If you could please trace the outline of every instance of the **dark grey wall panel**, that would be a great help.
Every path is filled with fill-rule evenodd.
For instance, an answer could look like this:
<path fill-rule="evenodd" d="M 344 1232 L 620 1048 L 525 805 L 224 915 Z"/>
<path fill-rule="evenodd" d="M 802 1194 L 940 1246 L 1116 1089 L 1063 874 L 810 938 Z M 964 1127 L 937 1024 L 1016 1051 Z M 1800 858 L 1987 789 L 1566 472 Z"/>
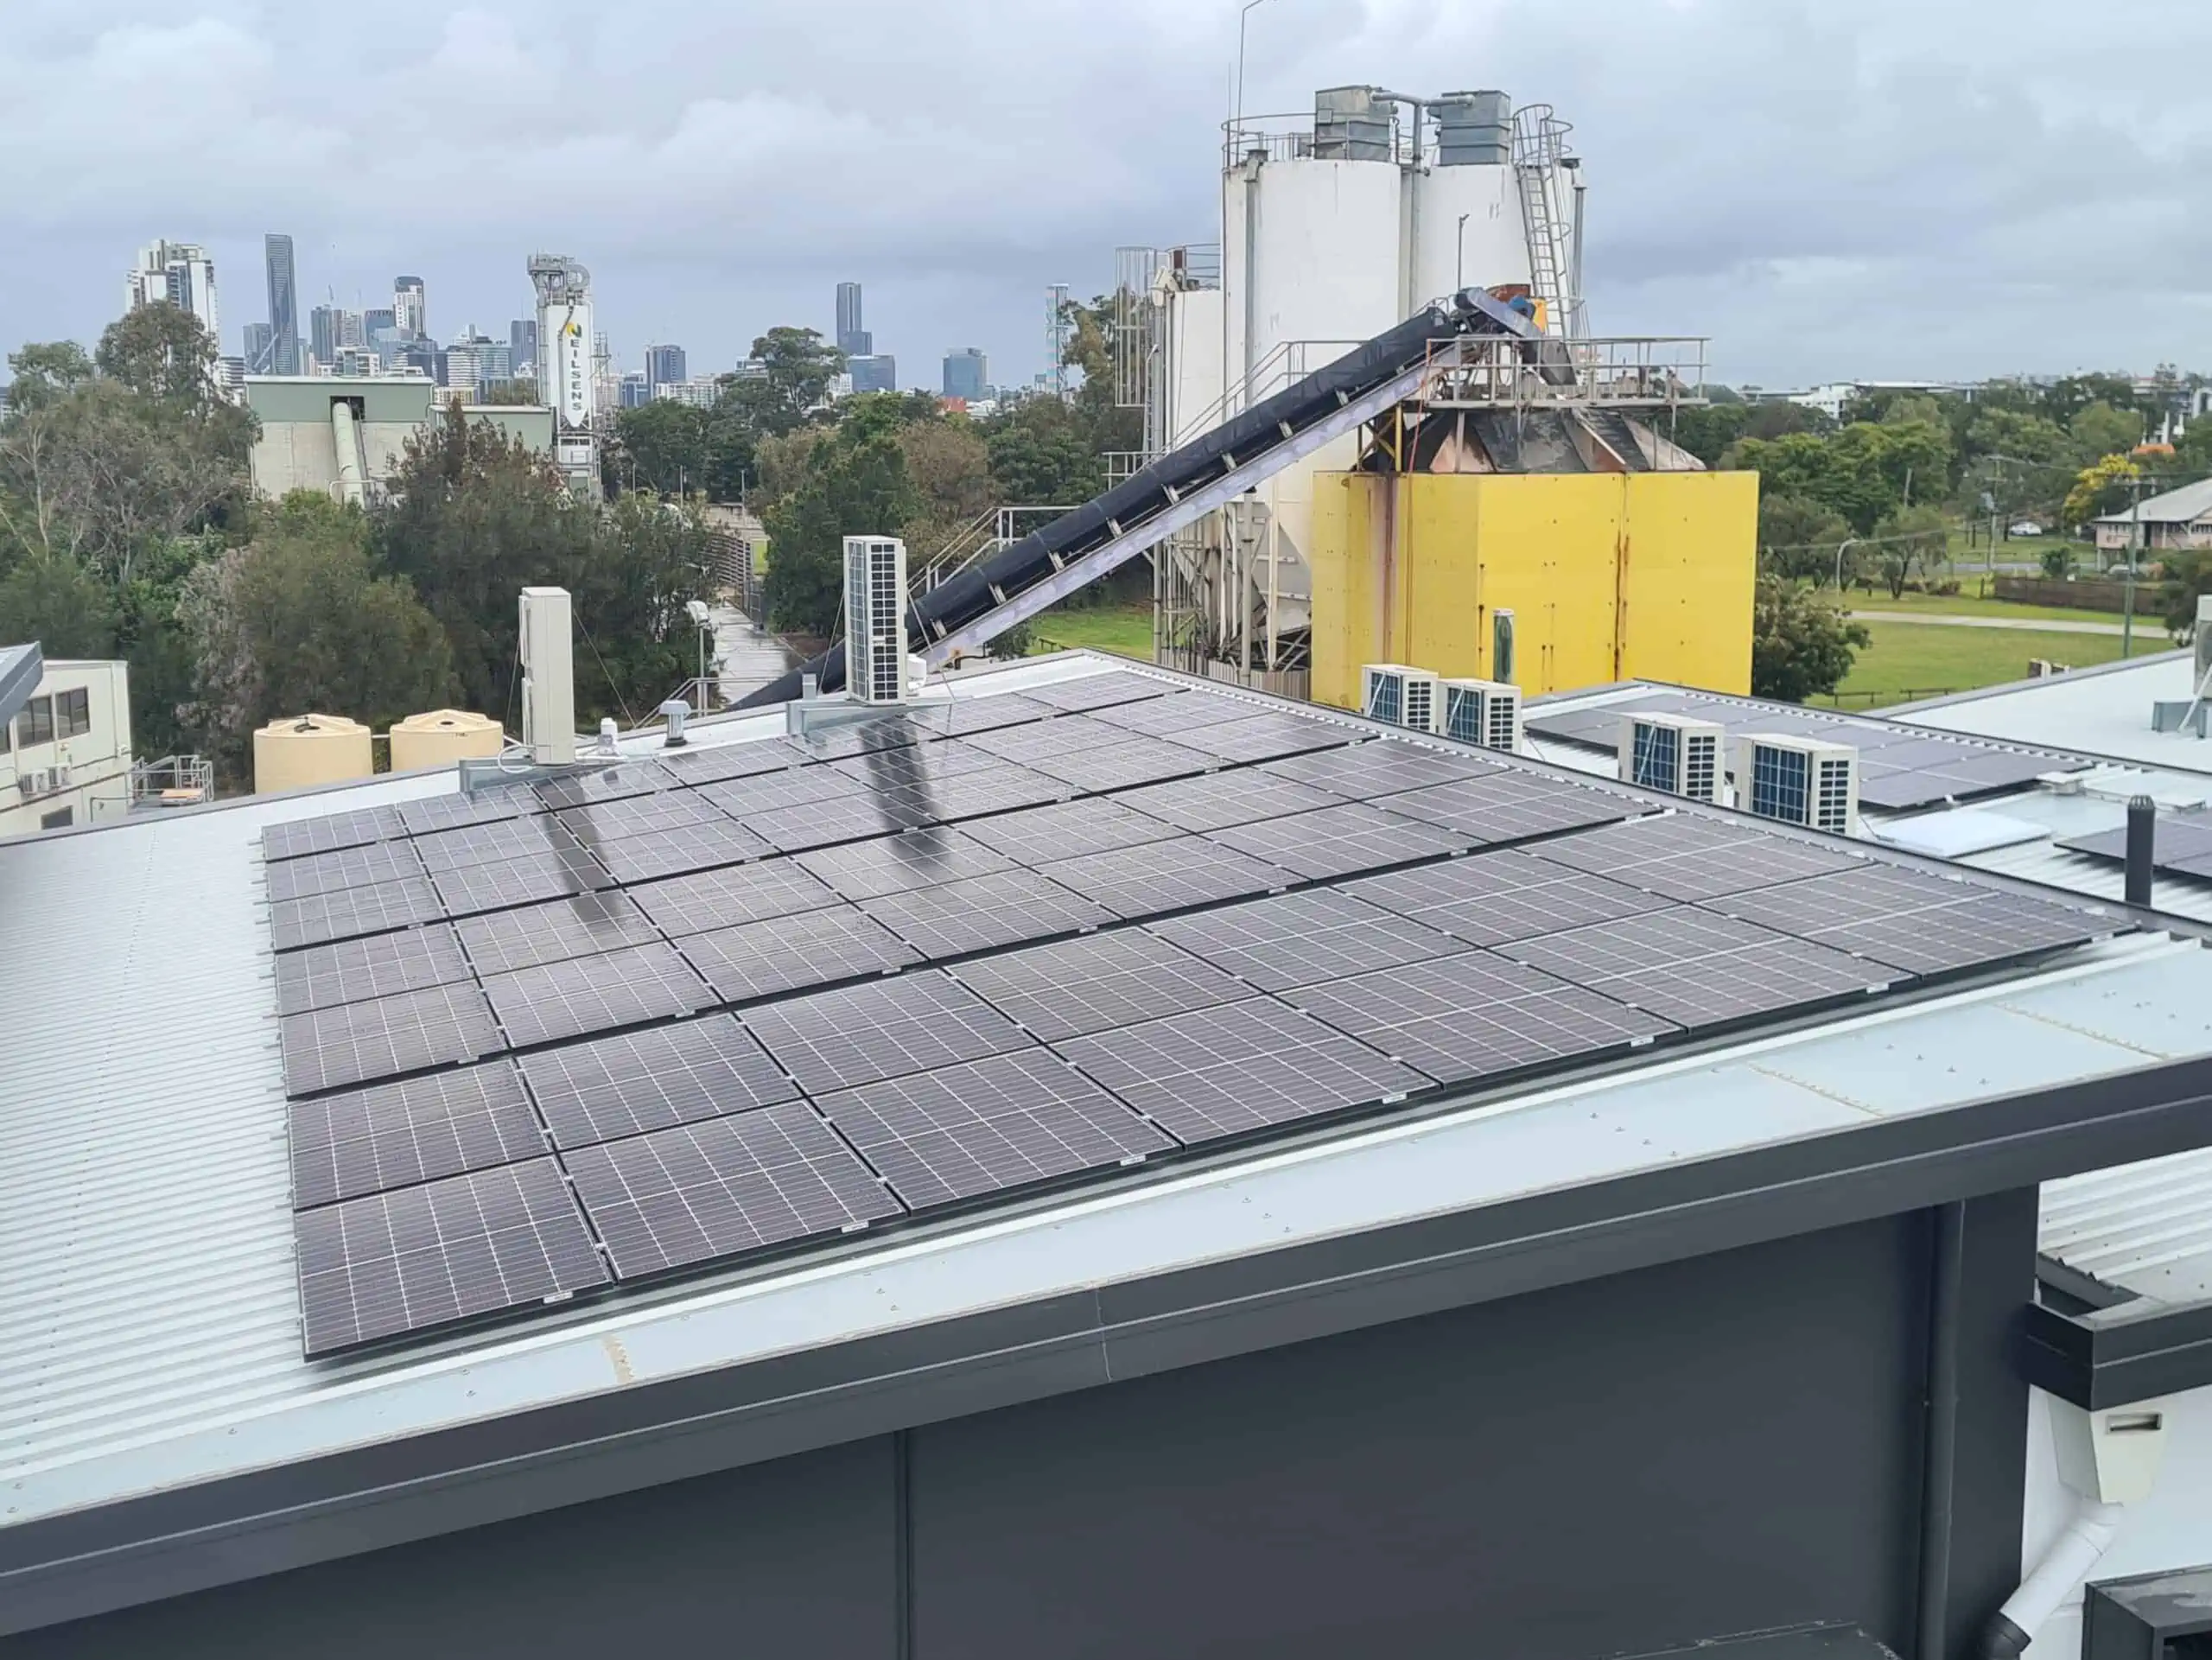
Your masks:
<path fill-rule="evenodd" d="M 913 1660 L 1073 1660 L 1142 1655 L 1334 1659 L 1357 1653 L 1497 1653 L 1524 1660 L 1578 1660 L 1731 1632 L 1826 1620 L 1850 1621 L 1906 1650 L 1915 1603 L 1928 1225 L 1908 1216 L 1154 1377 L 912 1433 Z"/>
<path fill-rule="evenodd" d="M 881 1438 L 347 1559 L 0 1641 L 6 1660 L 648 1660 L 648 1657 L 712 1655 L 728 1660 L 890 1660 L 896 1636 L 893 1442 Z"/>

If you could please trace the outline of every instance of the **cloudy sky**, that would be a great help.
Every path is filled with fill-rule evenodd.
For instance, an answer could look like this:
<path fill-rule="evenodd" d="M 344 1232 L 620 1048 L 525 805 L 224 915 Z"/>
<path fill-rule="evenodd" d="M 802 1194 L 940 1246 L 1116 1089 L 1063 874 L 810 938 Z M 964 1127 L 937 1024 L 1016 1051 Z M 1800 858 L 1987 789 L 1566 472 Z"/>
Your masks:
<path fill-rule="evenodd" d="M 931 380 L 947 346 L 979 344 L 1001 380 L 1043 367 L 1044 285 L 1109 286 L 1116 244 L 1211 241 L 1217 233 L 1217 129 L 1230 102 L 1238 0 L 842 0 L 812 5 L 753 0 L 375 0 L 363 6 L 223 0 L 6 0 L 0 38 L 0 342 L 95 334 L 116 312 L 132 250 L 157 236 L 207 243 L 217 258 L 226 351 L 264 310 L 260 233 L 295 235 L 302 304 L 386 305 L 393 273 L 423 275 L 436 334 L 528 314 L 524 255 L 540 246 L 574 253 L 594 270 L 601 321 L 626 366 L 654 339 L 685 344 L 694 371 L 728 366 L 769 324 L 830 325 L 834 283 L 861 279 L 878 348 L 899 354 L 903 382 Z M 2207 0 L 2139 0 L 2112 29 L 2071 0 L 1264 0 L 1250 13 L 1245 109 L 1298 110 L 1317 86 L 1371 81 L 1421 92 L 1496 86 L 1572 119 L 1591 187 L 1587 290 L 1595 332 L 1707 334 L 1723 378 L 1762 383 L 2181 364 L 2212 371 L 2212 99 L 2189 89 L 2212 37 Z"/>

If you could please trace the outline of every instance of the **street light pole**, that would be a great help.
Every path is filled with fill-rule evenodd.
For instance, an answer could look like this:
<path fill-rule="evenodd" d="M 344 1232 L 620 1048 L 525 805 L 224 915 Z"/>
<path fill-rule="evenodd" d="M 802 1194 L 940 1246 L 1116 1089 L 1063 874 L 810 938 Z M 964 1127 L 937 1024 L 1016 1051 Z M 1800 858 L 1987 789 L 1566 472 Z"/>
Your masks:
<path fill-rule="evenodd" d="M 1835 586 L 1840 599 L 1843 593 L 1843 560 L 1845 553 L 1850 546 L 1854 545 L 1858 538 L 1847 537 L 1838 546 L 1835 563 Z"/>

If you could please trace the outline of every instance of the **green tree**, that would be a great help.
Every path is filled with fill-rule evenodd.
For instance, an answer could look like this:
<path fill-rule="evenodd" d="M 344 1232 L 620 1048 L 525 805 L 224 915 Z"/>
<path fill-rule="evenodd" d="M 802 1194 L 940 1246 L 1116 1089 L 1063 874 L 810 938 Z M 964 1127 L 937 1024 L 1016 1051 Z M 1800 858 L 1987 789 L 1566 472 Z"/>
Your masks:
<path fill-rule="evenodd" d="M 2212 592 L 2212 552 L 2202 550 L 2177 550 L 2163 556 L 2164 581 L 2162 596 L 2164 625 L 2176 641 L 2187 641 L 2194 637 L 2196 627 L 2196 601 L 2201 595 Z"/>
<path fill-rule="evenodd" d="M 2141 466 L 2126 455 L 2111 453 L 2080 470 L 2061 507 L 2062 522 L 2069 528 L 2084 526 L 2096 518 L 2124 510 L 2133 499 L 2133 485 L 2144 476 Z"/>
<path fill-rule="evenodd" d="M 824 401 L 830 382 L 843 370 L 845 357 L 813 329 L 779 326 L 753 340 L 751 356 L 762 372 L 724 378 L 724 398 L 744 412 L 756 431 L 774 434 L 786 433 L 800 424 Z"/>
<path fill-rule="evenodd" d="M 1897 509 L 1885 517 L 1877 525 L 1873 544 L 1878 572 L 1892 599 L 1899 598 L 1916 569 L 1924 573 L 1940 560 L 1948 540 L 1950 521 L 1940 509 L 1924 505 Z"/>
<path fill-rule="evenodd" d="M 913 509 L 899 530 L 917 563 L 933 558 L 996 504 L 987 447 L 965 417 L 948 418 L 933 413 L 930 419 L 907 422 L 893 436 L 914 495 Z"/>
<path fill-rule="evenodd" d="M 774 551 L 765 585 L 772 626 L 829 639 L 836 635 L 842 596 L 842 538 L 849 534 L 880 533 L 887 526 L 906 525 L 918 513 L 921 501 L 907 474 L 905 456 L 894 435 L 840 428 L 806 448 L 803 474 L 761 513 Z"/>
<path fill-rule="evenodd" d="M 111 587 L 73 557 L 60 554 L 24 556 L 0 581 L 0 642 L 38 642 L 46 656 L 55 658 L 104 658 L 111 655 L 116 646 L 116 607 Z"/>
<path fill-rule="evenodd" d="M 1833 692 L 1848 675 L 1857 651 L 1872 643 L 1866 627 L 1851 621 L 1834 601 L 1777 576 L 1760 576 L 1755 595 L 1751 694 L 1796 703 L 1811 696 Z"/>
<path fill-rule="evenodd" d="M 105 330 L 93 358 L 99 374 L 142 397 L 203 410 L 218 398 L 214 372 L 219 349 L 194 315 L 175 305 L 165 302 L 133 308 Z"/>
<path fill-rule="evenodd" d="M 10 409 L 20 412 L 45 407 L 92 378 L 94 368 L 91 359 L 76 341 L 30 342 L 7 359 L 12 378 L 6 390 Z"/>
<path fill-rule="evenodd" d="M 662 398 L 619 413 L 614 424 L 614 441 L 607 451 L 609 478 L 618 489 L 642 489 L 668 496 L 703 490 L 706 484 L 709 411 Z"/>
<path fill-rule="evenodd" d="M 1021 404 L 984 425 L 989 470 L 1000 499 L 1008 505 L 1075 506 L 1103 491 L 1106 481 L 1102 456 L 1092 448 L 1070 406 L 1056 399 L 1037 398 Z"/>
<path fill-rule="evenodd" d="M 1831 580 L 1836 572 L 1839 550 L 1850 531 L 1841 517 L 1821 503 L 1784 493 L 1763 492 L 1759 506 L 1758 534 L 1762 568 L 1783 576 L 1812 582 L 1816 588 Z"/>

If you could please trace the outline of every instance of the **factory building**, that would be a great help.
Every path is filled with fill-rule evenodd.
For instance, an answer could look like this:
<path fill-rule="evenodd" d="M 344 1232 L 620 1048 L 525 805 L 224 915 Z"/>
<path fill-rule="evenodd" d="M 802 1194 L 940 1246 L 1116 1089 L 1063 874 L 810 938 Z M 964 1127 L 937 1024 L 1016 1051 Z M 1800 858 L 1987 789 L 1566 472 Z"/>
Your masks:
<path fill-rule="evenodd" d="M 399 467 L 408 442 L 426 433 L 437 407 L 438 386 L 426 376 L 246 377 L 245 398 L 261 425 L 249 462 L 255 493 L 270 499 L 302 488 L 361 503 L 378 498 Z M 553 411 L 542 406 L 460 404 L 467 419 L 490 422 L 505 436 L 550 459 L 553 453 Z"/>

